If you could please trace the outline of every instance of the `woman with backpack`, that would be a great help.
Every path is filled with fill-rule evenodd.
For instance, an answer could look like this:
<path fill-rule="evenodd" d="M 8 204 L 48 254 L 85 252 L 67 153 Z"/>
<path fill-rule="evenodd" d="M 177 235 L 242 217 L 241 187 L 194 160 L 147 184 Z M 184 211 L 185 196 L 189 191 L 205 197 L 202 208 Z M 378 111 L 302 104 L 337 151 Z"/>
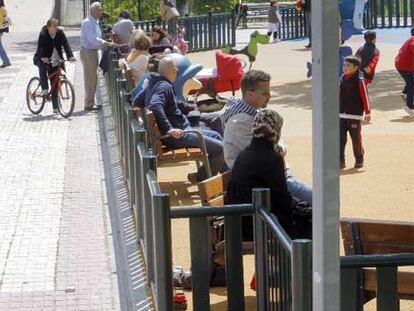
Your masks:
<path fill-rule="evenodd" d="M 0 68 L 4 68 L 10 66 L 11 66 L 11 64 L 7 54 L 2 44 L 2 37 L 3 33 L 8 33 L 9 31 L 9 23 L 7 20 L 7 12 L 5 8 L 4 0 L 0 0 L 0 57 L 2 61 L 2 66 L 1 64 Z"/>

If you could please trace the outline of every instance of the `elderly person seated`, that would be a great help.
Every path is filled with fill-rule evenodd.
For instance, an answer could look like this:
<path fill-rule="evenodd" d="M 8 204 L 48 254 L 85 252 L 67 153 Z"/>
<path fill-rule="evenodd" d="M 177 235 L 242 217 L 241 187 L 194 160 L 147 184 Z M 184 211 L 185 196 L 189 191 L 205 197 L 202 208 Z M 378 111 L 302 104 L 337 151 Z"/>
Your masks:
<path fill-rule="evenodd" d="M 160 60 L 158 67 L 159 74 L 152 74 L 145 89 L 138 94 L 134 99 L 133 106 L 145 107 L 152 111 L 155 117 L 161 135 L 166 136 L 163 140 L 163 144 L 170 148 L 197 147 L 201 147 L 201 143 L 198 137 L 195 133 L 187 133 L 186 130 L 193 130 L 188 119 L 179 108 L 172 84 L 176 79 L 177 75 L 177 68 L 173 60 L 167 56 Z M 215 175 L 220 172 L 224 163 L 222 136 L 216 132 L 198 127 L 198 131 L 203 135 L 206 145 L 210 165 L 212 174 Z M 188 178 L 190 182 L 195 183 L 199 182 L 207 178 L 207 173 L 202 165 L 197 172 L 188 174 Z"/>
<path fill-rule="evenodd" d="M 288 189 L 285 174 L 285 164 L 283 152 L 278 146 L 280 140 L 283 123 L 283 118 L 275 111 L 268 109 L 264 109 L 257 112 L 254 118 L 252 126 L 252 131 L 253 137 L 250 144 L 242 151 L 238 155 L 233 165 L 231 173 L 231 177 L 227 187 L 227 191 L 226 204 L 247 204 L 252 202 L 252 190 L 255 188 L 269 188 L 271 197 L 271 212 L 276 215 L 280 223 L 288 234 L 293 235 L 292 216 L 294 203 L 293 198 Z M 242 232 L 243 240 L 248 241 L 253 240 L 253 227 L 252 216 L 243 216 L 242 221 Z"/>

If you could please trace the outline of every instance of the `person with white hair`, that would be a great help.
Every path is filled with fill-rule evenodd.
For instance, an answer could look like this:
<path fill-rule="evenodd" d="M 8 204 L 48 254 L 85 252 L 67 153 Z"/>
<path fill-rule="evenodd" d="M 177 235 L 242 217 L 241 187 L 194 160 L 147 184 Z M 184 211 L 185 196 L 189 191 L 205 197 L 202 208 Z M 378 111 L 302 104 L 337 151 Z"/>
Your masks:
<path fill-rule="evenodd" d="M 185 132 L 193 129 L 188 119 L 179 108 L 176 96 L 172 84 L 176 79 L 178 70 L 175 63 L 170 57 L 167 56 L 159 61 L 158 68 L 159 74 L 152 74 L 147 87 L 137 95 L 133 102 L 134 106 L 145 107 L 152 111 L 154 115 L 159 129 L 163 137 L 162 142 L 169 148 L 184 148 L 182 147 L 194 148 L 201 147 L 201 143 L 198 137 L 194 132 Z M 210 165 L 212 174 L 215 175 L 223 169 L 224 163 L 222 136 L 217 132 L 200 127 L 196 129 L 203 135 L 206 145 Z M 196 183 L 205 180 L 209 176 L 202 165 L 197 172 L 188 174 L 188 180 L 192 183 Z"/>
<path fill-rule="evenodd" d="M 87 111 L 95 110 L 99 109 L 95 106 L 95 96 L 97 85 L 98 76 L 97 75 L 97 71 L 99 62 L 98 55 L 98 50 L 103 48 L 105 46 L 110 46 L 110 43 L 102 39 L 102 35 L 99 26 L 99 20 L 102 15 L 102 8 L 100 2 L 93 2 L 90 7 L 90 14 L 82 21 L 81 26 L 80 47 L 81 45 L 80 57 L 83 65 L 84 75 L 85 99 L 84 108 Z"/>

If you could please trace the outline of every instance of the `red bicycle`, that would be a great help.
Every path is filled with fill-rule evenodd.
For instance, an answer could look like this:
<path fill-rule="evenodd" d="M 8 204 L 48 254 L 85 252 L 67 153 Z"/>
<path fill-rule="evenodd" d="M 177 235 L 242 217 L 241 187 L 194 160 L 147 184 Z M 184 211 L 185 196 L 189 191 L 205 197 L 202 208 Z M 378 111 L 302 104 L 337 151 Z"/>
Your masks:
<path fill-rule="evenodd" d="M 67 118 L 72 114 L 75 104 L 75 94 L 73 85 L 67 78 L 62 66 L 65 61 L 63 60 L 58 60 L 50 63 L 52 67 L 57 68 L 49 76 L 49 80 L 52 81 L 50 91 L 46 94 L 42 94 L 42 90 L 39 77 L 35 77 L 31 78 L 27 86 L 26 98 L 28 109 L 34 114 L 38 114 L 43 110 L 46 103 L 51 101 L 53 92 L 57 87 L 58 91 L 58 112 L 62 117 Z M 58 75 L 58 80 L 53 78 Z"/>

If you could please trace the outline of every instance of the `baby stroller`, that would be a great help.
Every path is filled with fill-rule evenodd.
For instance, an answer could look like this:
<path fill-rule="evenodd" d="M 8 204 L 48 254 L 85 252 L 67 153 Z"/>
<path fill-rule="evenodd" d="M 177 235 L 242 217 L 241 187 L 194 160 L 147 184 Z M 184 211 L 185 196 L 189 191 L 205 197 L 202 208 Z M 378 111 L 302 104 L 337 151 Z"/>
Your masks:
<path fill-rule="evenodd" d="M 215 55 L 217 68 L 207 68 L 200 71 L 195 75 L 195 79 L 201 83 L 201 88 L 189 92 L 190 95 L 195 95 L 195 99 L 194 101 L 198 106 L 200 111 L 209 112 L 217 111 L 222 109 L 228 99 L 218 95 L 221 93 L 231 91 L 234 97 L 236 91 L 240 89 L 241 79 L 243 75 L 243 67 L 241 61 L 237 56 L 224 54 L 219 50 L 217 50 Z M 199 101 L 197 97 L 203 94 L 206 94 L 212 98 Z"/>

